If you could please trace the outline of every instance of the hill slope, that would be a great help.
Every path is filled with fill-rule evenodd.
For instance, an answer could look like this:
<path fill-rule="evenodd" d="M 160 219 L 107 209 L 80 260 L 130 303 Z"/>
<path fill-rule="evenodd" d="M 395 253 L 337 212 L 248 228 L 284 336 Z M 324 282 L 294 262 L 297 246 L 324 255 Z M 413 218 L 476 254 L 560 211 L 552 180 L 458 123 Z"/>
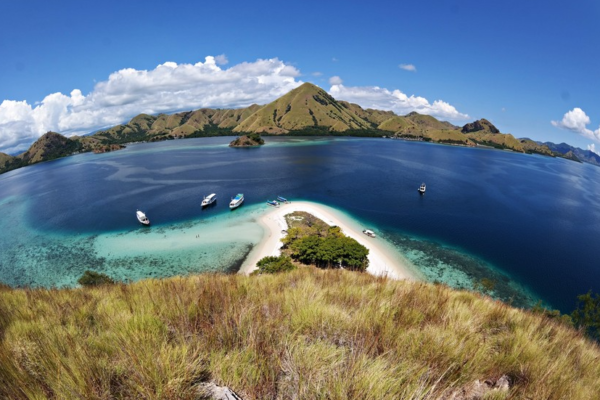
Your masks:
<path fill-rule="evenodd" d="M 331 131 L 339 132 L 351 129 L 367 129 L 372 127 L 370 123 L 353 113 L 349 112 L 346 106 L 333 98 L 324 90 L 310 83 L 305 83 L 278 99 L 266 105 L 238 125 L 233 131 L 238 132 L 254 132 L 258 133 L 265 132 L 278 134 L 315 127 L 323 127 Z"/>
<path fill-rule="evenodd" d="M 68 290 L 0 290 L 0 398 L 130 398 L 197 399 L 197 384 L 210 380 L 229 386 L 246 400 L 259 399 L 465 399 L 485 385 L 484 380 L 509 382 L 508 392 L 497 391 L 492 399 L 593 399 L 600 391 L 600 349 L 577 332 L 540 315 L 534 315 L 475 294 L 422 283 L 386 280 L 348 271 L 304 268 L 290 273 L 264 276 L 212 275 L 144 281 L 132 284 Z"/>
<path fill-rule="evenodd" d="M 47 132 L 32 144 L 28 150 L 18 156 L 10 157 L 0 152 L 0 173 L 6 172 L 14 169 L 44 161 L 48 161 L 67 156 L 82 150 L 82 144 L 77 140 L 73 140 L 54 132 Z"/>
<path fill-rule="evenodd" d="M 14 157 L 7 154 L 3 153 L 0 152 L 0 172 L 6 163 L 10 163 L 13 159 Z"/>

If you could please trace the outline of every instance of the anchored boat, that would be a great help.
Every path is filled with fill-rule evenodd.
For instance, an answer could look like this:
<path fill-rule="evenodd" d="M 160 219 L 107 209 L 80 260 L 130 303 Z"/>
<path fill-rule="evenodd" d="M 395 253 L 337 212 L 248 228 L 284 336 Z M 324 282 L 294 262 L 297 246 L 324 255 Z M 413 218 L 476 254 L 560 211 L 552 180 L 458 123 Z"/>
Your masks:
<path fill-rule="evenodd" d="M 232 197 L 230 204 L 229 203 L 229 208 L 232 210 L 238 207 L 243 203 L 244 199 L 244 195 L 242 194 L 237 194 L 233 199 Z"/>
<path fill-rule="evenodd" d="M 136 216 L 138 220 L 138 221 L 144 225 L 149 226 L 150 224 L 150 222 L 146 215 L 142 211 L 138 210 L 137 209 Z"/>
<path fill-rule="evenodd" d="M 279 196 L 277 196 L 277 201 L 281 202 L 282 203 L 289 203 L 289 202 L 286 198 Z"/>
<path fill-rule="evenodd" d="M 425 183 L 422 183 L 418 190 L 420 192 L 418 193 L 424 194 L 426 190 L 426 186 Z"/>
<path fill-rule="evenodd" d="M 201 207 L 205 207 L 213 203 L 217 200 L 217 195 L 214 193 L 204 197 L 201 205 L 203 206 Z"/>
<path fill-rule="evenodd" d="M 375 238 L 376 238 L 376 234 L 373 231 L 365 229 L 365 230 L 361 231 L 366 235 L 370 237 Z"/>
<path fill-rule="evenodd" d="M 267 200 L 266 203 L 271 206 L 275 207 L 279 207 L 279 203 L 276 201 Z"/>

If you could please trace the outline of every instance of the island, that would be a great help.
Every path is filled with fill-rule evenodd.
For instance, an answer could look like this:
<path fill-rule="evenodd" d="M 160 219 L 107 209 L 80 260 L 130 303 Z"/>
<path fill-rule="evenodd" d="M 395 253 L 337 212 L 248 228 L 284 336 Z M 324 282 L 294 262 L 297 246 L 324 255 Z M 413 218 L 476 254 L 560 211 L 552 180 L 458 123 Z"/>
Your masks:
<path fill-rule="evenodd" d="M 229 144 L 229 147 L 255 147 L 263 145 L 265 143 L 260 134 L 256 133 L 252 133 L 248 134 L 242 135 L 238 137 Z"/>
<path fill-rule="evenodd" d="M 258 220 L 265 232 L 263 239 L 253 250 L 249 255 L 239 271 L 243 274 L 249 274 L 256 270 L 258 262 L 266 256 L 279 256 L 289 227 L 286 216 L 296 213 L 305 213 L 316 218 L 331 227 L 338 227 L 345 236 L 353 239 L 368 250 L 368 266 L 365 271 L 375 276 L 383 276 L 394 279 L 420 280 L 420 276 L 415 267 L 395 249 L 393 245 L 380 238 L 374 239 L 363 234 L 361 227 L 356 226 L 349 220 L 344 220 L 334 209 L 320 204 L 303 201 L 295 202 L 288 204 L 282 203 L 280 207 L 272 209 L 261 216 Z"/>

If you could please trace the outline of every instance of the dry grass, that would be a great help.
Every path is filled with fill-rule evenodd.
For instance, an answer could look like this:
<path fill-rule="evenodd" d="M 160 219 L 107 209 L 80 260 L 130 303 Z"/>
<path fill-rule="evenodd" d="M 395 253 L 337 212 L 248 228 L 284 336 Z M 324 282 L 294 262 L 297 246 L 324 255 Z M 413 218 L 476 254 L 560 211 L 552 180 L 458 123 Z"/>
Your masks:
<path fill-rule="evenodd" d="M 600 391 L 600 349 L 577 332 L 538 315 L 534 315 L 474 294 L 427 284 L 391 281 L 357 273 L 304 268 L 287 274 L 252 276 L 207 275 L 74 290 L 12 290 L 0 287 L 0 399 L 111 399 L 115 398 L 196 399 L 195 384 L 210 379 L 229 386 L 247 399 L 439 399 L 452 388 L 461 387 L 477 379 L 496 378 L 506 373 L 512 381 L 510 394 L 494 398 L 529 399 L 594 399 Z"/>

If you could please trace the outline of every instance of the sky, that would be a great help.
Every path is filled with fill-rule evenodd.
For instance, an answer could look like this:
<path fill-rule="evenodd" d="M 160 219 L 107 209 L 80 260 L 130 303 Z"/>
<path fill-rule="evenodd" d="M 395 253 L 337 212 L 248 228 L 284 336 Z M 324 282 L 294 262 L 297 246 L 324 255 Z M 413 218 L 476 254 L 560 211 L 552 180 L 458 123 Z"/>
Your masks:
<path fill-rule="evenodd" d="M 460 125 L 485 117 L 503 132 L 540 141 L 564 142 L 600 153 L 600 3 L 595 0 L 564 1 L 548 0 L 513 1 L 425 0 L 419 2 L 367 1 L 239 1 L 217 2 L 187 1 L 105 1 L 98 3 L 75 1 L 20 0 L 0 2 L 0 151 L 12 154 L 22 152 L 43 133 L 52 130 L 71 137 L 122 123 L 143 112 L 151 114 L 198 109 L 202 107 L 234 108 L 267 103 L 307 81 L 324 88 L 337 99 L 351 101 L 362 106 L 393 111 L 400 115 L 415 111 Z"/>

